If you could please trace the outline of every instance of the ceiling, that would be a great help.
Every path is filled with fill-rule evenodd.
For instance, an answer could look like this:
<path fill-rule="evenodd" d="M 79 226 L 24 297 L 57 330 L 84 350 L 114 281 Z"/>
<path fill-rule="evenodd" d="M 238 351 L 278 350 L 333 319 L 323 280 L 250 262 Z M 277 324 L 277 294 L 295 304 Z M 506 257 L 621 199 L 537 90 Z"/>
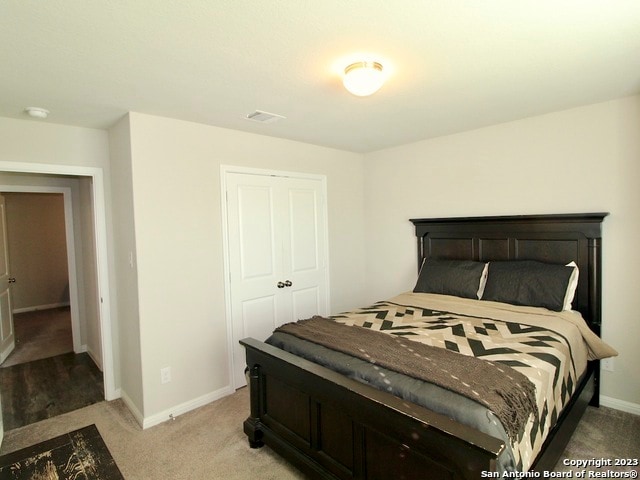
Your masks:
<path fill-rule="evenodd" d="M 0 4 L 0 116 L 29 119 L 23 110 L 30 105 L 50 109 L 50 118 L 41 121 L 106 129 L 129 111 L 158 115 L 358 152 L 368 152 L 433 137 L 640 93 L 640 0 L 192 0 L 188 1 L 162 0 L 3 0 Z M 382 62 L 388 75 L 387 83 L 372 97 L 355 97 L 342 88 L 340 73 L 347 64 L 361 56 Z M 243 118 L 257 109 L 285 116 L 284 120 L 266 125 Z"/>

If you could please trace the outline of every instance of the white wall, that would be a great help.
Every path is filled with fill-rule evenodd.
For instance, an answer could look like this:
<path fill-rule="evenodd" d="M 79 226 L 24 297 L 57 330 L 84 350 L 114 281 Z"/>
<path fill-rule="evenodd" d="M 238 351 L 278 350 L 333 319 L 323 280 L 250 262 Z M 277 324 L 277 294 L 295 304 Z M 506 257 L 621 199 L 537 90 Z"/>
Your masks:
<path fill-rule="evenodd" d="M 106 131 L 40 122 L 36 120 L 18 120 L 0 117 L 0 161 L 82 166 L 89 167 L 100 167 L 108 170 L 109 162 L 108 139 Z"/>
<path fill-rule="evenodd" d="M 138 276 L 140 328 L 145 419 L 152 424 L 175 413 L 229 392 L 230 384 L 227 327 L 225 316 L 220 186 L 220 168 L 221 164 L 327 175 L 330 255 L 331 309 L 336 312 L 361 305 L 364 298 L 364 250 L 363 159 L 361 155 L 289 141 L 131 112 L 129 116 L 130 127 L 133 197 Z M 172 371 L 172 382 L 165 384 L 160 383 L 160 369 L 169 366 Z"/>
<path fill-rule="evenodd" d="M 111 164 L 112 208 L 115 221 L 113 226 L 114 246 L 114 261 L 116 281 L 118 288 L 118 300 L 117 311 L 120 353 L 120 360 L 123 367 L 121 373 L 121 392 L 123 399 L 141 424 L 143 420 L 143 396 L 140 324 L 138 304 L 138 279 L 136 263 L 134 206 L 133 197 L 130 130 L 128 115 L 109 130 Z"/>
<path fill-rule="evenodd" d="M 413 288 L 417 274 L 415 238 L 410 218 L 483 215 L 591 212 L 610 211 L 603 225 L 603 338 L 619 351 L 614 373 L 603 372 L 602 395 L 640 409 L 640 351 L 636 345 L 640 332 L 640 296 L 637 292 L 640 268 L 640 251 L 637 247 L 640 230 L 640 98 L 636 96 L 424 141 L 366 155 L 365 186 L 367 238 L 367 301 L 380 299 Z"/>

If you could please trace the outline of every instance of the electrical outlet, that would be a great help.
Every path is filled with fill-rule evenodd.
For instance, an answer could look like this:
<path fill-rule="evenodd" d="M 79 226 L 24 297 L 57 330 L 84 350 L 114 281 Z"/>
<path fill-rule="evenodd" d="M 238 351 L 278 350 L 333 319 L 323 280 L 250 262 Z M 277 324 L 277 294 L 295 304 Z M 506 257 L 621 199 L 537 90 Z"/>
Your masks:
<path fill-rule="evenodd" d="M 163 384 L 169 383 L 171 380 L 171 368 L 169 367 L 165 367 L 160 370 L 161 382 Z"/>
<path fill-rule="evenodd" d="M 602 370 L 610 372 L 614 372 L 614 360 L 613 356 L 608 358 L 604 359 L 601 360 L 601 366 Z"/>

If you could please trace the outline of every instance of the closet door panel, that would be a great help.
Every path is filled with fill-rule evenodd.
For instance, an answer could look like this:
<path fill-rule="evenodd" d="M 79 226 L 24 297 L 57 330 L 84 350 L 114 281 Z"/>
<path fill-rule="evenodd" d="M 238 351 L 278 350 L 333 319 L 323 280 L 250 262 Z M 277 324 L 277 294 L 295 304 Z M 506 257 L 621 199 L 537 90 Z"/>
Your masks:
<path fill-rule="evenodd" d="M 323 309 L 321 308 L 320 301 L 321 294 L 319 286 L 311 286 L 313 287 L 299 289 L 293 292 L 292 293 L 291 297 L 293 321 L 301 319 L 309 318 L 315 315 L 322 315 Z"/>
<path fill-rule="evenodd" d="M 305 179 L 290 179 L 286 184 L 287 212 L 287 225 L 283 225 L 288 243 L 283 254 L 285 275 L 292 285 L 287 287 L 292 297 L 292 321 L 317 315 L 328 315 L 327 298 L 325 231 L 325 215 L 322 184 L 319 180 Z"/>
<path fill-rule="evenodd" d="M 289 248 L 290 262 L 290 269 L 292 273 L 302 272 L 312 270 L 318 270 L 319 264 L 318 212 L 316 185 L 312 182 L 307 189 L 290 189 L 288 193 L 290 249 Z"/>
<path fill-rule="evenodd" d="M 232 336 L 234 386 L 238 388 L 246 383 L 244 375 L 244 350 L 237 342 L 249 336 L 263 342 L 279 325 L 316 315 L 328 315 L 327 297 L 326 220 L 323 180 L 288 176 L 249 174 L 227 172 L 225 176 L 226 188 L 226 199 L 230 305 Z"/>
<path fill-rule="evenodd" d="M 280 316 L 281 302 L 277 298 L 279 291 L 276 286 L 281 277 L 282 253 L 278 245 L 279 235 L 276 224 L 278 195 L 276 187 L 267 178 L 237 174 L 228 174 L 226 178 L 228 250 L 230 297 L 230 309 L 233 337 L 234 384 L 238 388 L 246 383 L 244 372 L 244 351 L 237 342 L 243 338 L 250 337 L 264 341 L 275 327 Z"/>

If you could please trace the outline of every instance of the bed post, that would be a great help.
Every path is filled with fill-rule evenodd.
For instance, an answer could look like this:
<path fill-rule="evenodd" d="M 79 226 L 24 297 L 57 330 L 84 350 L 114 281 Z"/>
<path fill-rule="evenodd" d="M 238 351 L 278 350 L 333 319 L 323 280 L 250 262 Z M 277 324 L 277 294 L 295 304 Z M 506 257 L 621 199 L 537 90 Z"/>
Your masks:
<path fill-rule="evenodd" d="M 261 448 L 264 444 L 262 440 L 263 433 L 261 429 L 260 416 L 260 401 L 261 397 L 260 388 L 260 367 L 257 365 L 253 365 L 249 371 L 250 406 L 250 416 L 244 421 L 244 431 L 248 438 L 250 447 L 253 448 Z"/>
<path fill-rule="evenodd" d="M 420 272 L 421 268 L 423 264 L 423 260 L 425 255 L 424 250 L 424 237 L 418 236 L 417 240 L 418 262 L 417 261 L 418 268 L 418 275 Z"/>
<path fill-rule="evenodd" d="M 588 273 L 589 277 L 589 297 L 593 299 L 601 299 L 601 247 L 599 238 L 589 238 L 589 253 L 590 259 L 589 263 L 590 269 Z M 595 333 L 600 337 L 601 331 L 601 303 L 592 301 L 589 305 L 589 320 L 592 325 L 592 327 L 596 329 Z"/>
<path fill-rule="evenodd" d="M 601 301 L 602 293 L 601 264 L 602 260 L 600 238 L 589 238 L 589 261 L 590 269 L 588 273 L 589 277 L 589 299 L 598 299 L 597 302 L 590 302 L 589 307 L 589 320 L 592 328 L 598 336 L 601 336 Z M 600 360 L 594 361 L 594 394 L 589 405 L 599 407 L 600 379 Z"/>

